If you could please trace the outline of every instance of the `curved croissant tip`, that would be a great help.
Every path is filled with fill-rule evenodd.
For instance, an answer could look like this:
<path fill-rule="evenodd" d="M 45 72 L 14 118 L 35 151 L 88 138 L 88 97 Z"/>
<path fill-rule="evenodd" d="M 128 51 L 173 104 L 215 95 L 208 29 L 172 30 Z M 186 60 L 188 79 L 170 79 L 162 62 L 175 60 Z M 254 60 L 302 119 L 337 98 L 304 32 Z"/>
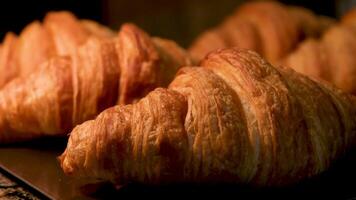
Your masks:
<path fill-rule="evenodd" d="M 67 149 L 59 156 L 57 156 L 57 161 L 58 161 L 60 166 L 65 174 L 69 176 L 74 174 L 76 170 L 75 165 L 73 165 L 73 164 L 70 159 L 71 159 L 69 155 L 68 157 L 68 153 Z"/>
<path fill-rule="evenodd" d="M 59 163 L 60 163 L 61 167 L 63 167 L 62 164 L 63 166 L 63 162 L 65 158 L 66 151 L 64 152 L 59 156 L 56 157 L 58 158 L 56 158 Z"/>

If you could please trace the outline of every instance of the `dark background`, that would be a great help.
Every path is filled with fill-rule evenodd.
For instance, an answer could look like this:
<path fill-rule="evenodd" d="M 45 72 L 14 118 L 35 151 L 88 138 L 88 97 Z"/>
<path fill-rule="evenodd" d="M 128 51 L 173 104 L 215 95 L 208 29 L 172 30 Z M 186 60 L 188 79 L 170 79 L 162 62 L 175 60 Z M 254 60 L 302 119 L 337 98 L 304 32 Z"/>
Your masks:
<path fill-rule="evenodd" d="M 69 10 L 76 14 L 79 18 L 87 18 L 95 20 L 117 30 L 123 22 L 134 22 L 151 34 L 173 39 L 184 46 L 188 46 L 195 36 L 204 30 L 219 23 L 224 17 L 232 12 L 244 0 L 105 0 L 101 1 L 97 0 L 88 1 L 84 0 L 42 0 L 26 1 L 8 0 L 1 2 L 0 13 L 0 36 L 2 39 L 7 31 L 13 31 L 18 34 L 25 25 L 36 19 L 42 19 L 46 12 L 53 10 Z M 315 12 L 319 14 L 335 17 L 339 15 L 347 7 L 339 5 L 344 4 L 356 3 L 354 0 L 281 0 L 281 2 L 289 4 L 300 5 L 311 9 Z"/>

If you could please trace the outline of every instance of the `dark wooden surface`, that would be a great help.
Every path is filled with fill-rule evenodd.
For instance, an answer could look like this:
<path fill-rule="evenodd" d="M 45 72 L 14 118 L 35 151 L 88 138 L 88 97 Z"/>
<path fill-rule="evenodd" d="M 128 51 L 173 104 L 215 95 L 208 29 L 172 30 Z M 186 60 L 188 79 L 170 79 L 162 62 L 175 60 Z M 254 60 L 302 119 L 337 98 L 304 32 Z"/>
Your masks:
<path fill-rule="evenodd" d="M 59 165 L 57 158 L 63 151 L 67 141 L 63 138 L 46 138 L 38 140 L 19 144 L 2 146 L 0 149 L 0 167 L 12 177 L 16 183 L 21 184 L 41 193 L 42 195 L 52 199 L 91 199 L 90 197 L 86 197 L 85 193 L 91 189 L 82 188 L 87 184 L 71 178 L 64 175 Z"/>
<path fill-rule="evenodd" d="M 40 200 L 39 196 L 35 194 L 35 192 L 30 190 L 26 188 L 25 189 L 23 184 L 17 182 L 15 179 L 11 179 L 9 175 L 5 172 L 4 171 L 0 171 L 0 199 L 14 199 L 33 200 Z"/>
<path fill-rule="evenodd" d="M 210 197 L 223 198 L 231 197 L 242 199 L 346 199 L 356 199 L 356 151 L 352 150 L 333 163 L 332 167 L 327 171 L 318 176 L 301 182 L 297 184 L 278 188 L 258 188 L 245 185 L 213 184 L 206 185 L 181 184 L 157 186 L 151 186 L 132 183 L 121 186 L 114 186 L 108 183 L 87 183 L 83 180 L 70 179 L 64 175 L 59 166 L 56 157 L 63 151 L 66 141 L 62 139 L 47 139 L 24 144 L 7 146 L 0 148 L 0 165 L 12 175 L 0 175 L 0 200 L 2 195 L 11 199 L 15 194 L 21 197 L 16 199 L 44 199 L 45 196 L 55 199 L 118 199 L 122 197 L 127 197 L 140 196 L 157 198 L 177 197 L 196 196 L 201 198 Z"/>

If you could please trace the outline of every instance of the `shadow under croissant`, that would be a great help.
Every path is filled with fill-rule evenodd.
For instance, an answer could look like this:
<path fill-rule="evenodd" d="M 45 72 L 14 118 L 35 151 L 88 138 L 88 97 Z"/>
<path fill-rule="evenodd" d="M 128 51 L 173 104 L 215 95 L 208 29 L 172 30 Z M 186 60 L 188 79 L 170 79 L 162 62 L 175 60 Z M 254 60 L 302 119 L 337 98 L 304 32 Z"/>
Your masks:
<path fill-rule="evenodd" d="M 356 152 L 356 147 L 333 163 L 333 165 L 325 172 L 317 176 L 313 177 L 292 185 L 281 187 L 256 187 L 245 184 L 196 184 L 188 183 L 157 185 L 147 185 L 139 183 L 130 183 L 123 185 L 116 185 L 106 182 L 96 182 L 85 180 L 76 179 L 72 177 L 68 181 L 82 182 L 78 191 L 89 198 L 102 199 L 111 199 L 115 197 L 149 196 L 150 197 L 187 196 L 195 195 L 201 197 L 229 197 L 231 196 L 239 198 L 249 197 L 247 199 L 309 199 L 314 198 L 321 199 L 348 199 L 356 196 L 356 190 L 354 182 L 356 179 L 356 157 L 354 156 Z M 19 144 L 6 145 L 6 147 L 13 147 L 19 145 L 25 148 L 27 147 L 45 152 L 57 152 L 63 150 L 66 145 L 66 138 L 44 138 Z"/>
<path fill-rule="evenodd" d="M 35 139 L 33 140 L 20 142 L 4 144 L 1 145 L 2 148 L 9 148 L 13 147 L 16 148 L 20 147 L 23 148 L 28 148 L 36 150 L 47 151 L 52 151 L 56 152 L 60 149 L 65 149 L 65 148 L 67 144 L 67 138 L 62 136 L 43 136 L 45 137 Z"/>
<path fill-rule="evenodd" d="M 83 185 L 80 189 L 82 193 L 88 196 L 100 199 L 106 199 L 116 197 L 128 196 L 128 197 L 145 195 L 151 197 L 166 197 L 174 195 L 175 197 L 182 196 L 195 195 L 201 197 L 230 197 L 254 199 L 311 199 L 315 198 L 320 199 L 348 199 L 356 197 L 356 188 L 354 182 L 356 179 L 356 157 L 354 156 L 356 149 L 353 149 L 334 163 L 329 170 L 319 175 L 302 181 L 292 185 L 280 187 L 258 187 L 242 184 L 197 184 L 187 183 L 156 185 L 147 185 L 139 183 L 131 183 L 116 186 L 107 182 L 100 182 Z"/>

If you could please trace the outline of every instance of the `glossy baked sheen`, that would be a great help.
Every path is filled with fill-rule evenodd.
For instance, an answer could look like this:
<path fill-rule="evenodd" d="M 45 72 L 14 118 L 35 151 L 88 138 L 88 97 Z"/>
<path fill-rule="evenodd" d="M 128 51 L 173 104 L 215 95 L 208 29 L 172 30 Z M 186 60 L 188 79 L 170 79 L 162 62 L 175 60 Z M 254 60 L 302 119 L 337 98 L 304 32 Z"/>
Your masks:
<path fill-rule="evenodd" d="M 13 79 L 19 76 L 25 77 L 37 69 L 44 62 L 50 58 L 57 55 L 61 56 L 68 55 L 75 52 L 78 47 L 86 42 L 89 37 L 93 36 L 106 38 L 115 36 L 114 32 L 91 20 L 78 20 L 72 13 L 64 11 L 58 12 L 49 12 L 45 17 L 42 23 L 35 21 L 26 26 L 18 37 L 11 32 L 7 33 L 0 48 L 0 88 Z"/>
<path fill-rule="evenodd" d="M 273 63 L 278 61 L 295 48 L 296 44 L 306 37 L 317 37 L 334 22 L 326 17 L 317 16 L 310 11 L 304 8 L 286 6 L 277 2 L 267 2 L 251 2 L 241 5 L 234 14 L 226 19 L 222 24 L 217 27 L 207 31 L 200 35 L 190 47 L 189 51 L 195 59 L 199 61 L 205 57 L 207 53 L 219 48 L 236 47 L 253 50 L 261 54 L 268 60 Z"/>
<path fill-rule="evenodd" d="M 76 125 L 94 117 L 103 110 L 118 103 L 123 104 L 130 103 L 143 96 L 158 86 L 167 86 L 180 66 L 190 65 L 191 62 L 186 52 L 173 41 L 157 38 L 152 38 L 133 24 L 124 24 L 116 37 L 91 37 L 82 45 L 74 50 L 66 56 L 59 56 L 52 58 L 28 76 L 16 78 L 5 86 L 0 92 L 0 143 L 14 142 L 31 139 L 45 135 L 65 135 Z M 86 22 L 91 26 L 90 30 L 106 36 L 107 31 L 90 22 Z M 68 42 L 68 49 L 73 48 L 72 43 Z M 66 43 L 62 43 L 64 52 Z M 62 39 L 69 35 L 63 34 Z"/>
<path fill-rule="evenodd" d="M 77 177 L 91 178 L 111 181 L 115 183 L 140 182 L 151 184 L 171 182 L 226 182 L 247 183 L 261 185 L 285 185 L 321 173 L 329 167 L 332 162 L 349 149 L 356 133 L 356 102 L 354 98 L 328 85 L 314 81 L 288 68 L 275 68 L 253 51 L 234 49 L 224 49 L 211 53 L 201 63 L 201 67 L 190 67 L 182 68 L 167 89 L 158 88 L 134 104 L 113 107 L 104 111 L 94 120 L 88 121 L 76 127 L 71 133 L 66 150 L 60 157 L 61 165 L 65 173 Z"/>
<path fill-rule="evenodd" d="M 334 26 L 324 33 L 320 39 L 309 39 L 301 43 L 296 50 L 286 57 L 281 64 L 292 68 L 301 73 L 318 79 L 322 79 L 334 84 L 341 89 L 352 94 L 356 94 L 356 62 L 355 58 L 356 48 L 356 30 L 351 21 L 350 15 L 346 14 L 348 21 L 339 25 Z M 355 24 L 356 22 L 356 18 L 353 18 Z"/>

